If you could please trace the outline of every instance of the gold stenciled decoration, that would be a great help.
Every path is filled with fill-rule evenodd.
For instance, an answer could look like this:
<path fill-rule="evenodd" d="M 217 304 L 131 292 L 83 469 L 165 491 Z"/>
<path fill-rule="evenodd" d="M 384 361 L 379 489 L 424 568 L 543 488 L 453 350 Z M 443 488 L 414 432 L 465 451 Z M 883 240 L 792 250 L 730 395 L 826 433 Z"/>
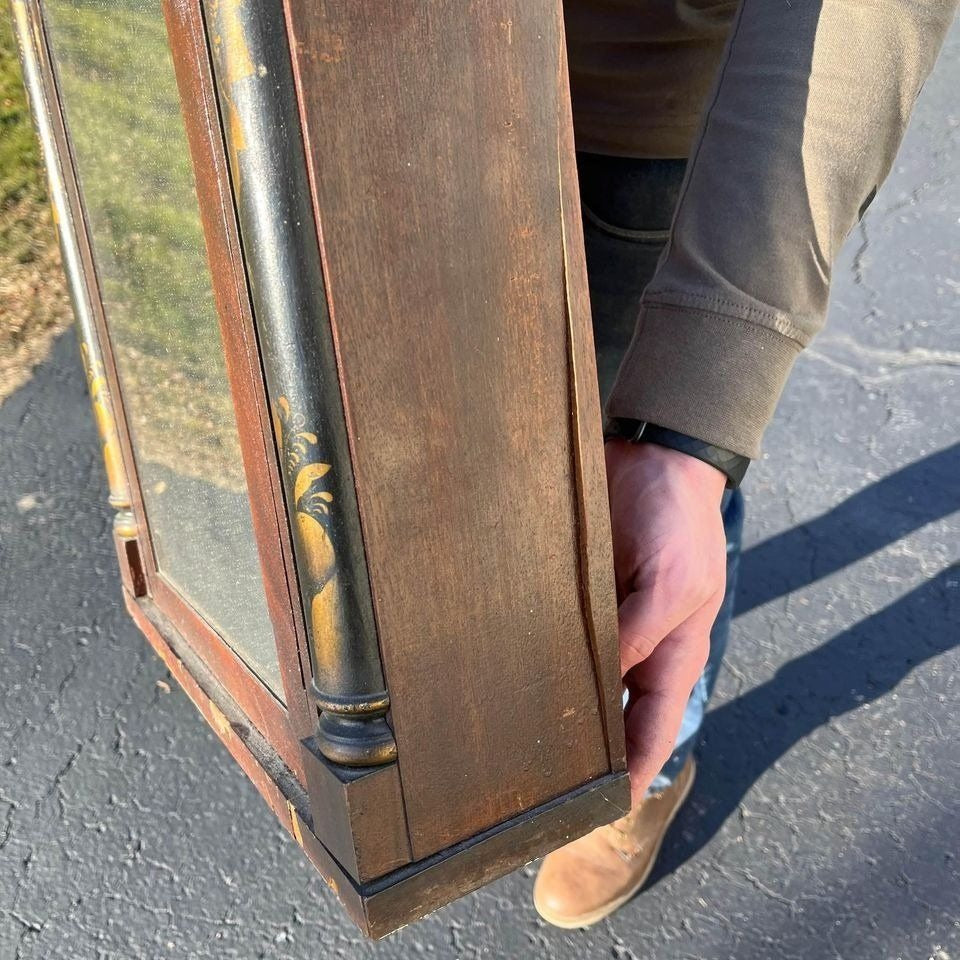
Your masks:
<path fill-rule="evenodd" d="M 120 448 L 120 443 L 113 406 L 104 372 L 100 363 L 93 354 L 86 342 L 81 342 L 81 352 L 91 400 L 100 437 L 110 493 L 109 502 L 116 510 L 126 510 L 130 508 L 130 496 Z"/>
<path fill-rule="evenodd" d="M 301 570 L 306 576 L 302 587 L 308 600 L 311 638 L 315 661 L 315 670 L 321 675 L 337 671 L 345 648 L 345 637 L 343 609 L 336 554 L 330 530 L 334 497 L 323 482 L 333 466 L 319 459 L 317 435 L 306 428 L 302 415 L 294 414 L 286 397 L 280 397 L 274 407 L 274 421 L 288 487 L 292 493 L 295 529 Z"/>

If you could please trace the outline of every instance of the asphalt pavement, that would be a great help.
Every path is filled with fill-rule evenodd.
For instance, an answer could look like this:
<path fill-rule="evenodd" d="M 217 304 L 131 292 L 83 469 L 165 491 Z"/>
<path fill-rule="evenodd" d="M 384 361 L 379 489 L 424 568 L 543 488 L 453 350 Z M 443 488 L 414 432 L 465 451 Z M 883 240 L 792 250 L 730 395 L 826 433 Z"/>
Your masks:
<path fill-rule="evenodd" d="M 0 407 L 0 960 L 132 960 L 136 958 L 552 958 L 798 960 L 960 960 L 960 513 L 960 100 L 960 30 L 955 29 L 925 90 L 894 171 L 845 249 L 837 270 L 829 327 L 799 361 L 759 461 L 747 476 L 747 538 L 732 646 L 706 726 L 698 780 L 645 891 L 609 920 L 585 932 L 558 931 L 539 921 L 529 902 L 535 867 L 522 869 L 378 944 L 365 942 L 345 918 L 332 895 L 128 620 L 120 599 L 104 476 L 73 334 L 63 337 L 30 381 Z"/>

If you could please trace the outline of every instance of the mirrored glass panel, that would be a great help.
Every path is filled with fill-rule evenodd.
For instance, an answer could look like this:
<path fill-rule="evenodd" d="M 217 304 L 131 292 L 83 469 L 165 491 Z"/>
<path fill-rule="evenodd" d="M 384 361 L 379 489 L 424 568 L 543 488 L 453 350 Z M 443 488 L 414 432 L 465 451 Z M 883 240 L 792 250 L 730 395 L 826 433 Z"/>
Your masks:
<path fill-rule="evenodd" d="M 45 0 L 43 7 L 66 120 L 75 155 L 104 303 L 158 566 L 168 580 L 228 642 L 277 697 L 283 699 L 279 668 L 259 567 L 232 403 L 228 384 L 185 131 L 160 0 Z"/>

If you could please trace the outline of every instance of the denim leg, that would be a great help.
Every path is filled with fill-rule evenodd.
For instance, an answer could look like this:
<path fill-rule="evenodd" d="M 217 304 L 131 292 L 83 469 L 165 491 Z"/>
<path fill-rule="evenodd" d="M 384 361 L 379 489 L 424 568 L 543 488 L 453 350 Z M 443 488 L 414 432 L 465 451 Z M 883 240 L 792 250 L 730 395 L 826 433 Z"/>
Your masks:
<path fill-rule="evenodd" d="M 722 505 L 727 554 L 725 595 L 710 634 L 710 652 L 703 672 L 689 698 L 673 753 L 651 785 L 649 793 L 657 793 L 668 787 L 684 765 L 696 745 L 708 703 L 713 691 L 720 667 L 728 645 L 735 601 L 735 595 L 741 550 L 744 513 L 744 501 L 740 490 L 726 492 Z"/>

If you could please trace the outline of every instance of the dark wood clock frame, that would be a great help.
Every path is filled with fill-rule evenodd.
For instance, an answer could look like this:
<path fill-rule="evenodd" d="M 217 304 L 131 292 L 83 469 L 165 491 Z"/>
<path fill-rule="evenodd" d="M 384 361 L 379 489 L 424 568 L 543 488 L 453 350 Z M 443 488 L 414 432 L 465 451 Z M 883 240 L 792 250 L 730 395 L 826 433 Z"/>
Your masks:
<path fill-rule="evenodd" d="M 598 403 L 559 0 L 499 0 L 481 15 L 456 2 L 367 4 L 337 0 L 161 0 L 193 169 L 260 564 L 283 682 L 282 703 L 165 576 L 157 565 L 70 135 L 40 0 L 12 0 L 26 83 L 40 139 L 108 477 L 124 600 L 141 631 L 365 933 L 379 937 L 621 813 L 628 805 L 616 640 L 616 618 Z"/>

